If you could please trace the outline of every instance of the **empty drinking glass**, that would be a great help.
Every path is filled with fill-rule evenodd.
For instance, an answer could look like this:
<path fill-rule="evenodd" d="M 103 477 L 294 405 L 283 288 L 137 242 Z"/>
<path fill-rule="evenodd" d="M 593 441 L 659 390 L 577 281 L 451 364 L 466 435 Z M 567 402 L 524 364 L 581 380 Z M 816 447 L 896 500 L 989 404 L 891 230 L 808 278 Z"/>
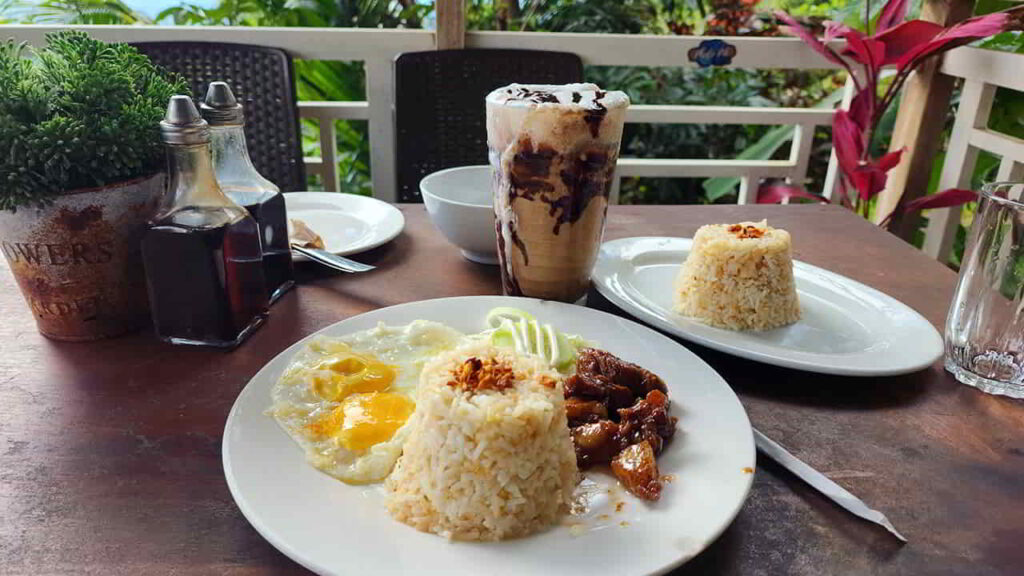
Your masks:
<path fill-rule="evenodd" d="M 947 319 L 945 341 L 945 367 L 961 382 L 993 394 L 1000 394 L 1019 398 L 1024 397 L 1024 248 L 1024 183 L 1003 183 L 986 184 L 983 190 L 967 243 L 954 299 Z"/>

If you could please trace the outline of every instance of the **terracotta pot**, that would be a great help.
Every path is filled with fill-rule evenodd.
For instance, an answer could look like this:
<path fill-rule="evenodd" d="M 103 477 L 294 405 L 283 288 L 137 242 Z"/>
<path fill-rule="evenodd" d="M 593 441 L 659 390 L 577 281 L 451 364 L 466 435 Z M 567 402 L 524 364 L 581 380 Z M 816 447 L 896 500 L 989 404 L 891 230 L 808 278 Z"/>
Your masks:
<path fill-rule="evenodd" d="M 0 211 L 0 247 L 24 296 L 35 316 L 39 332 L 56 340 L 83 341 L 113 336 L 142 328 L 150 322 L 140 245 L 147 219 L 154 211 L 164 188 L 164 174 L 159 174 L 100 188 L 77 190 L 56 197 L 52 204 L 44 208 L 24 207 L 14 212 Z"/>

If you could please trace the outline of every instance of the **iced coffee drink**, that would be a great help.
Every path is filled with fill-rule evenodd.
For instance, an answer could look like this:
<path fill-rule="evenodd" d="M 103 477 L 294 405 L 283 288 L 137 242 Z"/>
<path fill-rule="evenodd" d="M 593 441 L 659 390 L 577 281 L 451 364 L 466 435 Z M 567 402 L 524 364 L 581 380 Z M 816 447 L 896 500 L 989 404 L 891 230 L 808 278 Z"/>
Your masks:
<path fill-rule="evenodd" d="M 624 92 L 607 92 L 592 84 L 544 85 L 512 85 L 492 91 L 486 99 L 489 158 L 495 172 L 493 188 L 498 251 L 505 294 L 575 302 L 585 296 L 603 232 L 608 201 L 629 99 Z"/>

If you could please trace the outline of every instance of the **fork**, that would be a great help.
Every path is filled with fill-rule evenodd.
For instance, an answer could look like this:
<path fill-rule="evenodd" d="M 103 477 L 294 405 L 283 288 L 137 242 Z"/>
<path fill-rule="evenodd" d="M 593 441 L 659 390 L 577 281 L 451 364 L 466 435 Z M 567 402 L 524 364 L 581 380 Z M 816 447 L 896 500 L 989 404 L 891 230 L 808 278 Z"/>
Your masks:
<path fill-rule="evenodd" d="M 317 262 L 340 271 L 352 273 L 356 273 L 367 272 L 375 269 L 375 266 L 362 263 L 332 253 L 321 249 L 304 247 L 292 242 L 291 248 L 295 251 L 308 257 Z"/>

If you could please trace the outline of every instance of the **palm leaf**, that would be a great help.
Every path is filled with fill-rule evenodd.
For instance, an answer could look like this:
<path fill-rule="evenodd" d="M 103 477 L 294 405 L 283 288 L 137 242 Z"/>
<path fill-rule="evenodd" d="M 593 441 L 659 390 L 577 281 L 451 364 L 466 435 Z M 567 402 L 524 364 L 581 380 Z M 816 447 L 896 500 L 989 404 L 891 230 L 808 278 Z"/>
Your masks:
<path fill-rule="evenodd" d="M 749 147 L 740 152 L 735 158 L 741 160 L 768 160 L 787 142 L 792 141 L 795 130 L 793 125 L 775 127 Z M 735 193 L 741 179 L 737 177 L 716 177 L 705 180 L 702 186 L 709 201 L 713 202 L 728 195 Z M 841 102 L 843 89 L 839 88 L 816 104 L 813 108 L 820 109 L 834 108 L 836 104 Z"/>

